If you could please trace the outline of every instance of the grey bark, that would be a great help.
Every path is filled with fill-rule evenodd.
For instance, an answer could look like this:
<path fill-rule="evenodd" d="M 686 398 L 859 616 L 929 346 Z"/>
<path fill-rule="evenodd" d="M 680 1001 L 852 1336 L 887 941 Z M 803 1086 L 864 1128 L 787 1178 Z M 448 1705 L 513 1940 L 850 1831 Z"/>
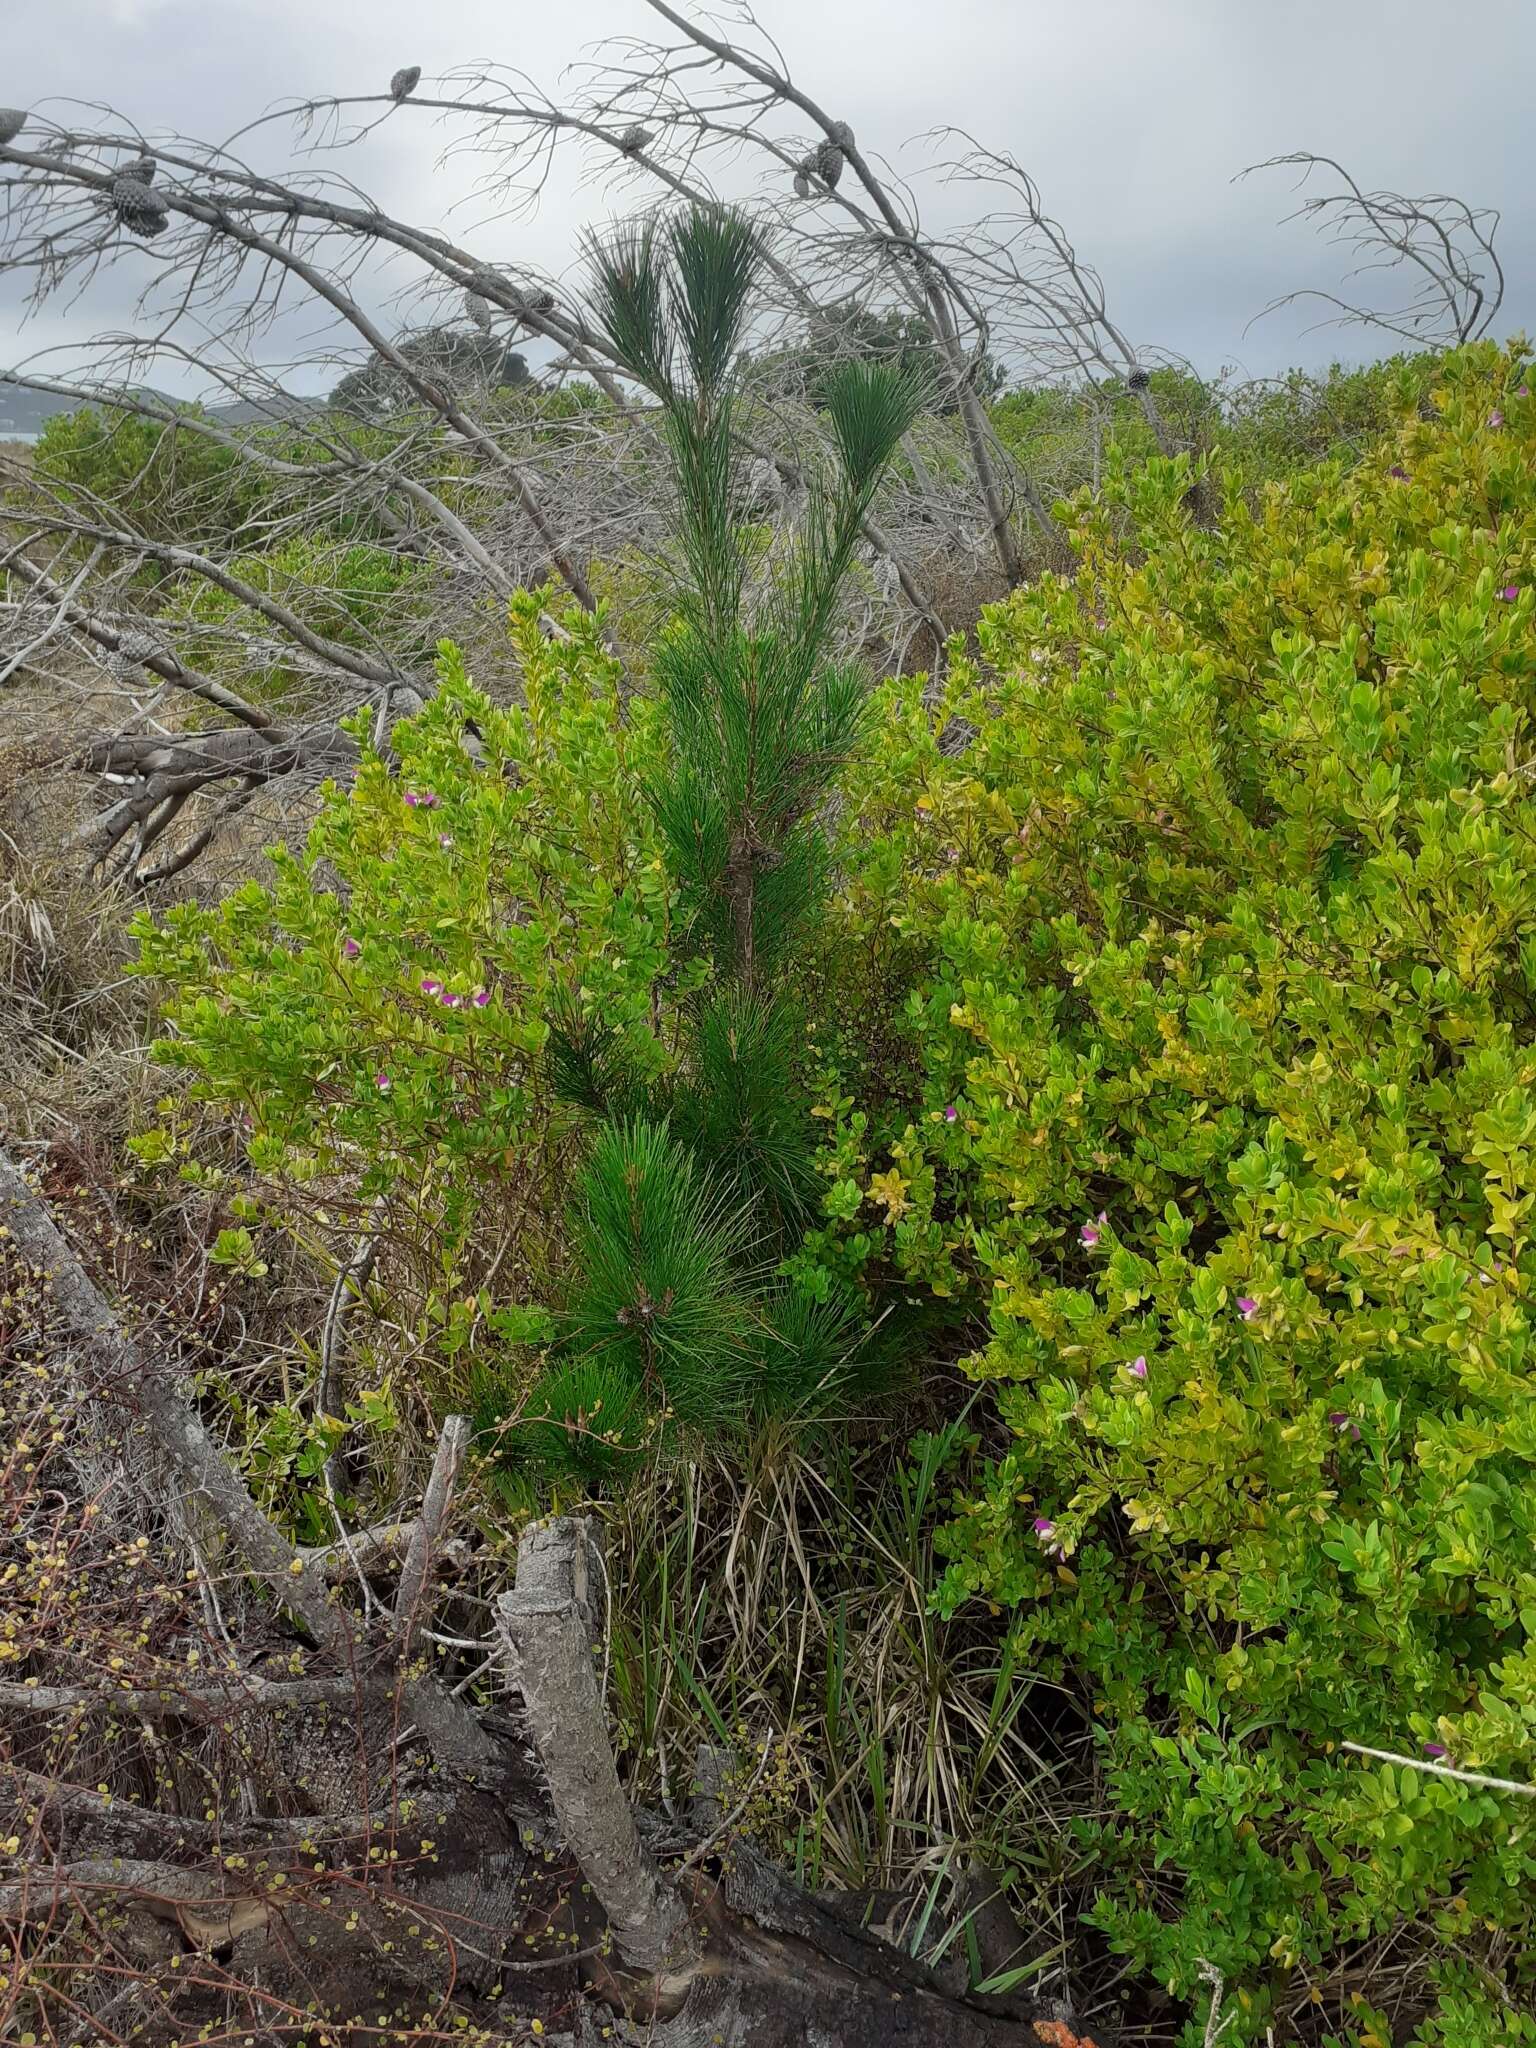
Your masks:
<path fill-rule="evenodd" d="M 584 1519 L 562 1518 L 529 1527 L 520 1544 L 515 1588 L 499 1601 L 499 1621 L 511 1647 L 534 1741 L 545 1769 L 561 1830 L 604 1909 L 622 1957 L 638 1969 L 658 1972 L 684 1964 L 695 1953 L 686 1913 L 678 1894 L 664 1882 L 641 1844 L 633 1815 L 618 1780 L 593 1665 L 594 1613 L 591 1601 L 591 1529 Z"/>

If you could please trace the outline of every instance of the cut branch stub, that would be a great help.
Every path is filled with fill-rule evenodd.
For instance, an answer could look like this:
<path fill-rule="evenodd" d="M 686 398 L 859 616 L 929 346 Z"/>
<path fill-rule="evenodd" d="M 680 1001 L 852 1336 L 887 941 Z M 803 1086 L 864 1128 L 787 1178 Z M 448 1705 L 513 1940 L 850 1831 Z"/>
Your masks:
<path fill-rule="evenodd" d="M 596 1537 L 586 1519 L 563 1517 L 529 1527 L 520 1541 L 515 1587 L 498 1602 L 499 1621 L 512 1653 L 513 1675 L 523 1692 L 531 1733 L 545 1771 L 562 1833 L 606 1914 L 621 1956 L 633 1967 L 650 1972 L 681 1968 L 697 1951 L 683 1903 L 644 1850 L 616 1771 L 593 1663 L 594 1616 L 588 1588 Z"/>
<path fill-rule="evenodd" d="M 403 1652 L 408 1652 L 418 1623 L 429 1569 L 435 1553 L 444 1540 L 453 1488 L 470 1440 L 471 1426 L 467 1417 L 455 1415 L 446 1418 L 420 1512 L 405 1554 L 396 1598 L 395 1623 Z"/>

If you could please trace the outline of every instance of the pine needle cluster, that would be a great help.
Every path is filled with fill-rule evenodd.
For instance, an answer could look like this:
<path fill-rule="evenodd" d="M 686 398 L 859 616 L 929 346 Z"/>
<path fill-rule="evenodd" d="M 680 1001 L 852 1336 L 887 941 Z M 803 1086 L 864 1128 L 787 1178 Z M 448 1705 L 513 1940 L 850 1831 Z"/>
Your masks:
<path fill-rule="evenodd" d="M 673 615 L 651 664 L 666 731 L 665 764 L 646 789 L 679 895 L 683 949 L 707 963 L 687 1015 L 683 1055 L 664 1089 L 635 1081 L 599 1018 L 572 1013 L 556 1021 L 550 1055 L 556 1086 L 594 1125 L 571 1213 L 575 1269 L 558 1361 L 535 1394 L 538 1422 L 516 1434 L 520 1447 L 589 1481 L 607 1477 L 637 1441 L 637 1418 L 714 1433 L 763 1414 L 814 1413 L 876 1389 L 889 1364 L 856 1300 L 815 1300 L 778 1275 L 814 1189 L 809 1104 L 796 1067 L 804 1029 L 795 998 L 796 967 L 825 894 L 827 855 L 822 819 L 839 770 L 860 738 L 871 678 L 831 652 L 837 602 L 879 480 L 925 400 L 920 384 L 885 363 L 848 363 L 823 394 L 829 456 L 810 480 L 797 530 L 765 566 L 762 547 L 742 529 L 741 363 L 763 251 L 757 230 L 730 210 L 701 208 L 591 245 L 595 309 L 615 352 L 656 401 L 676 487 Z"/>

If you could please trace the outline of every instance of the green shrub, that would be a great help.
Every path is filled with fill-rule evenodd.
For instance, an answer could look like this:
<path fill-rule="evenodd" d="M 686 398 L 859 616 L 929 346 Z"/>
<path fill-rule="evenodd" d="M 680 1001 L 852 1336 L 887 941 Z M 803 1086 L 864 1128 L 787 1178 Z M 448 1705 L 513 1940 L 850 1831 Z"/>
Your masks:
<path fill-rule="evenodd" d="M 109 523 L 120 513 L 149 538 L 186 545 L 188 532 L 233 531 L 252 511 L 252 496 L 262 483 L 229 447 L 192 428 L 184 430 L 127 410 L 89 407 L 54 415 L 46 422 L 35 451 L 35 470 L 60 487 L 61 495 L 87 519 Z"/>
<path fill-rule="evenodd" d="M 1400 378 L 1420 374 L 1431 360 L 1401 358 L 1354 368 L 1335 364 L 1322 375 L 1295 370 L 1279 378 L 1232 386 L 1205 383 L 1189 373 L 1163 367 L 1151 373 L 1151 396 L 1175 447 L 1208 451 L 1221 467 L 1240 474 L 1251 489 L 1327 459 L 1354 459 L 1389 428 Z M 1085 391 L 1049 386 L 1028 386 L 1007 394 L 989 406 L 989 417 L 1000 441 L 1042 487 L 1068 493 L 1099 478 L 1110 441 L 1116 445 L 1122 470 L 1156 457 L 1156 440 L 1139 402 L 1118 379 Z"/>
<path fill-rule="evenodd" d="M 415 591 L 424 580 L 421 565 L 380 546 L 310 532 L 285 538 L 272 547 L 235 557 L 227 564 L 232 575 L 283 604 L 315 632 L 362 653 L 389 647 L 403 662 L 431 664 L 431 638 Z M 263 634 L 264 622 L 240 599 L 218 585 L 191 576 L 180 578 L 161 615 L 196 668 L 257 701 L 279 700 L 303 688 L 310 675 L 299 647 L 273 628 L 253 648 L 251 638 Z"/>
<path fill-rule="evenodd" d="M 307 1245 L 338 1248 L 366 1222 L 380 1237 L 380 1280 L 434 1400 L 457 1393 L 462 1359 L 522 1345 L 526 1308 L 546 1306 L 565 1269 L 565 1207 L 577 1141 L 548 1062 L 549 1020 L 556 1013 L 599 1016 L 633 1073 L 654 1077 L 667 1059 L 653 1024 L 653 1004 L 667 967 L 671 890 L 638 789 L 654 740 L 648 706 L 621 706 L 618 675 L 592 619 L 573 613 L 556 641 L 540 630 L 541 596 L 526 595 L 512 605 L 512 649 L 520 668 L 525 703 L 499 709 L 472 687 L 451 644 L 440 649 L 439 690 L 418 718 L 394 730 L 397 765 L 366 752 L 351 788 L 329 787 L 302 855 L 275 849 L 272 887 L 249 883 L 212 910 L 188 904 L 137 925 L 142 968 L 164 984 L 169 1031 L 157 1054 L 193 1076 L 195 1091 L 248 1117 L 247 1153 L 264 1186 L 268 1219 Z M 473 722 L 478 761 L 465 748 L 466 721 Z"/>
<path fill-rule="evenodd" d="M 958 656 L 936 715 L 915 680 L 885 693 L 885 742 L 858 771 L 821 1038 L 826 1216 L 805 1260 L 874 1289 L 891 1274 L 990 1326 L 969 1370 L 988 1386 L 1009 1446 L 956 1508 L 938 1600 L 946 1612 L 980 1599 L 1012 1612 L 1015 1656 L 1082 1689 L 1099 1738 L 1109 1811 L 1088 1833 L 1100 1876 L 1095 1918 L 1117 1948 L 1188 1996 L 1205 1957 L 1240 1984 L 1229 2040 L 1251 2040 L 1318 1990 L 1356 2043 L 1343 1988 L 1393 1934 L 1405 1969 L 1445 1951 L 1484 1957 L 1527 2008 L 1535 1986 L 1536 1812 L 1521 1798 L 1343 1752 L 1345 1741 L 1536 1782 L 1536 1386 L 1531 1353 L 1536 1185 L 1536 409 L 1519 356 L 1480 346 L 1439 365 L 1435 417 L 1418 416 L 1420 371 L 1401 371 L 1394 436 L 1359 467 L 1323 466 L 1249 499 L 1233 484 L 1215 530 L 1190 525 L 1184 460 L 1113 469 L 1101 502 L 1075 507 L 1079 573 L 1018 594 L 984 619 L 979 665 Z M 1505 2038 L 1488 1971 L 1471 1973 L 1420 2040 L 1469 2041 L 1451 2006 L 1474 1997 L 1488 2041 Z M 975 728 L 963 752 L 937 743 L 951 716 Z"/>

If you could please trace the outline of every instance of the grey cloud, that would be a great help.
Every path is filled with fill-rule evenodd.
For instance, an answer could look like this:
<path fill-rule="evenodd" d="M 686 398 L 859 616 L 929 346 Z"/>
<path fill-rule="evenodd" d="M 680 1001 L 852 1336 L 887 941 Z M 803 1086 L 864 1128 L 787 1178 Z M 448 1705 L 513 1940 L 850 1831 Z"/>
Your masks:
<path fill-rule="evenodd" d="M 1265 302 L 1291 287 L 1336 285 L 1340 260 L 1299 226 L 1276 227 L 1290 200 L 1283 177 L 1230 182 L 1246 163 L 1301 146 L 1338 155 L 1368 184 L 1451 192 L 1503 209 L 1501 245 L 1510 279 L 1503 327 L 1536 327 L 1536 153 L 1526 105 L 1536 65 L 1536 8 L 1515 0 L 1191 0 L 892 0 L 760 0 L 763 17 L 816 95 L 898 163 L 924 159 L 908 138 L 954 120 L 1023 161 L 1084 255 L 1103 272 L 1117 318 L 1139 346 L 1165 346 L 1210 371 L 1235 360 L 1253 373 L 1374 352 L 1367 337 L 1303 332 L 1311 315 L 1293 312 L 1244 331 Z M 139 0 L 17 0 L 0 34 L 5 100 L 36 104 L 57 96 L 108 101 L 142 125 L 221 139 L 282 98 L 383 88 L 397 66 L 421 63 L 427 79 L 483 56 L 519 66 L 551 86 L 603 36 L 648 33 L 655 21 L 641 0 L 581 0 L 579 7 L 510 8 L 496 0 Z M 407 108 L 346 165 L 383 203 L 418 219 L 438 220 L 456 200 L 455 231 L 473 240 L 466 166 L 437 167 L 445 131 Z M 558 274 L 574 262 L 577 230 L 606 204 L 601 192 L 582 189 L 573 165 L 554 182 L 533 225 L 488 224 L 476 244 L 497 259 L 520 255 Z M 131 320 L 127 273 L 117 273 L 76 310 L 52 309 L 23 331 L 15 281 L 0 275 L 0 360 Z M 286 163 L 287 132 L 273 126 L 244 145 L 255 161 Z M 300 355 L 314 322 L 294 320 L 273 339 L 275 353 Z"/>

